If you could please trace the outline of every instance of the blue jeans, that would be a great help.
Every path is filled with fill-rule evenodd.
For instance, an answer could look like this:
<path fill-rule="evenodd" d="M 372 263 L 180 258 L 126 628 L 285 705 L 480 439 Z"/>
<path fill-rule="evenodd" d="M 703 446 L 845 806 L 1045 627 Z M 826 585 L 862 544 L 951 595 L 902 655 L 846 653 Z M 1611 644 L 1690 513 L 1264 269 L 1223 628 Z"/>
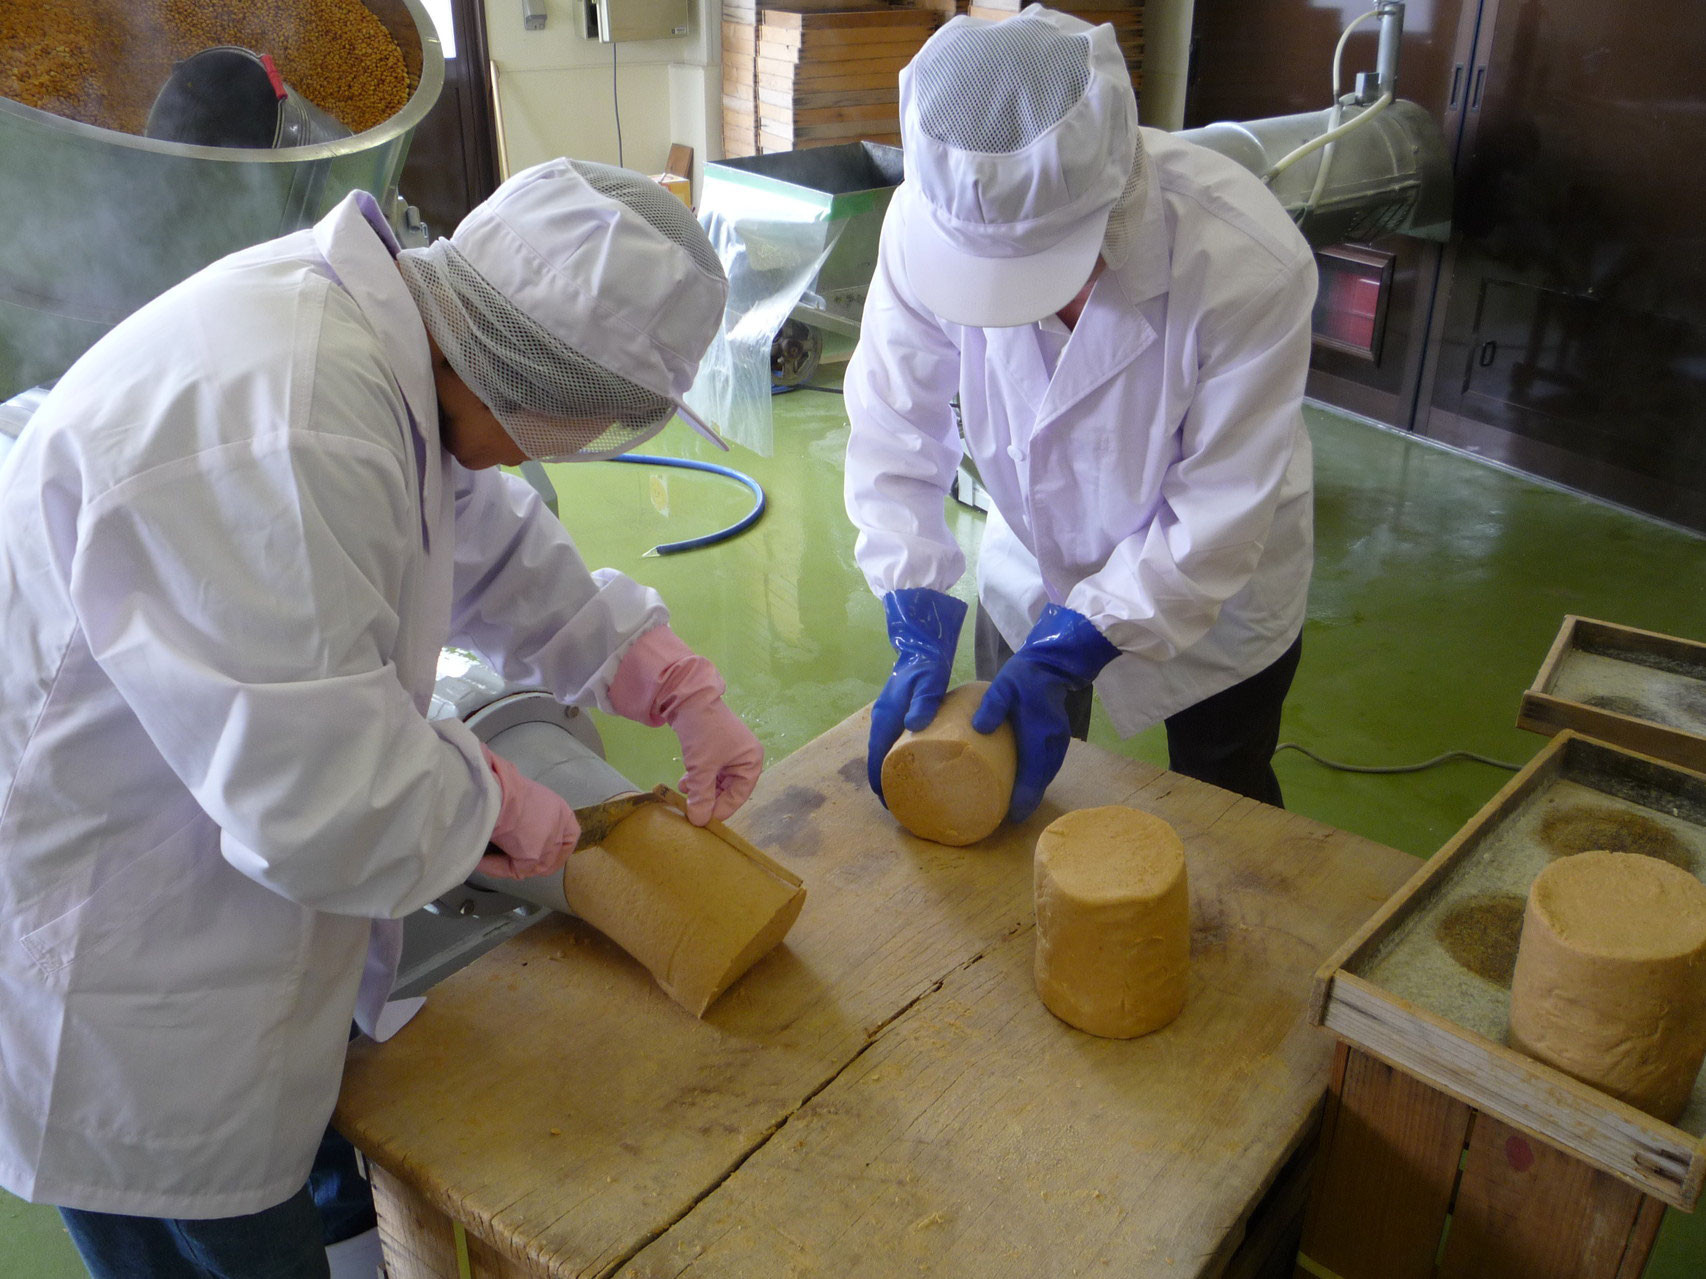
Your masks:
<path fill-rule="evenodd" d="M 202 1220 L 149 1218 L 60 1208 L 66 1226 L 93 1279 L 328 1279 L 327 1246 L 363 1232 L 375 1225 L 371 1194 L 356 1165 L 353 1147 L 328 1127 L 306 1185 L 283 1203 L 253 1214 Z"/>

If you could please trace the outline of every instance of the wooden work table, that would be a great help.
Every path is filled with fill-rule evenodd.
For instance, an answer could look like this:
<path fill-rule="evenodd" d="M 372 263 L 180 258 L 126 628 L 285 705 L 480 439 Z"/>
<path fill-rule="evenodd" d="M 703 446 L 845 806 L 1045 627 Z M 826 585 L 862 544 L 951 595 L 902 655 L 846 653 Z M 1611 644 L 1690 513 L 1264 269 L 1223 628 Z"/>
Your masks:
<path fill-rule="evenodd" d="M 642 968 L 577 920 L 553 918 L 534 926 L 434 988 L 424 1010 L 390 1042 L 353 1047 L 336 1121 L 372 1163 L 390 1279 L 456 1279 L 459 1226 L 474 1279 L 520 1276 L 872 1276 L 1256 1275 L 1300 1210 L 1303 1166 L 1333 1050 L 1332 1036 L 1304 1022 L 1315 967 L 1405 881 L 1417 863 L 1397 851 L 1078 742 L 1034 818 L 965 850 L 930 844 L 904 834 L 865 787 L 867 713 L 858 714 L 774 766 L 730 826 L 805 878 L 808 899 L 790 936 L 696 1021 L 668 1000 Z M 1172 822 L 1187 846 L 1193 919 L 1191 995 L 1181 1018 L 1160 1032 L 1130 1042 L 1092 1038 L 1051 1017 L 1032 986 L 1032 847 L 1041 828 L 1065 810 L 1107 804 L 1139 806 Z"/>

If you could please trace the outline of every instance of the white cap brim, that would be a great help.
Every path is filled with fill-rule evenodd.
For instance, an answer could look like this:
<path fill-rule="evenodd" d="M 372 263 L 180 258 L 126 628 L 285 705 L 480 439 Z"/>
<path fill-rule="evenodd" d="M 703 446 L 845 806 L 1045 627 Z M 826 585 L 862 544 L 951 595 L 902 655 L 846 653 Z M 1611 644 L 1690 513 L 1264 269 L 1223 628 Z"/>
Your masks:
<path fill-rule="evenodd" d="M 1048 247 L 1026 255 L 1009 257 L 983 256 L 968 252 L 963 237 L 939 225 L 927 200 L 906 200 L 900 223 L 900 249 L 906 278 L 921 304 L 937 317 L 952 323 L 981 328 L 1010 327 L 1033 323 L 1064 308 L 1088 283 L 1102 245 L 1112 206 L 1080 221 Z"/>

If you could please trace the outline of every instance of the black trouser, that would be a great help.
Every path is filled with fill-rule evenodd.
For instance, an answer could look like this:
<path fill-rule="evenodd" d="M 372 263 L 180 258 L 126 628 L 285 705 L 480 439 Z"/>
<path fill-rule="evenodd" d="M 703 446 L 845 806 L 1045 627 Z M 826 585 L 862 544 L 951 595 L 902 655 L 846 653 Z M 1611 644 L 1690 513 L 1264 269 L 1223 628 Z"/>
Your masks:
<path fill-rule="evenodd" d="M 1171 770 L 1281 808 L 1284 800 L 1271 761 L 1278 743 L 1282 707 L 1301 657 L 1301 634 L 1281 656 L 1262 671 L 1167 718 L 1165 722 Z M 976 613 L 974 636 L 975 669 L 979 680 L 990 680 L 1013 653 L 980 604 Z M 1066 708 L 1071 734 L 1080 740 L 1087 740 L 1092 704 L 1091 687 L 1068 694 Z"/>

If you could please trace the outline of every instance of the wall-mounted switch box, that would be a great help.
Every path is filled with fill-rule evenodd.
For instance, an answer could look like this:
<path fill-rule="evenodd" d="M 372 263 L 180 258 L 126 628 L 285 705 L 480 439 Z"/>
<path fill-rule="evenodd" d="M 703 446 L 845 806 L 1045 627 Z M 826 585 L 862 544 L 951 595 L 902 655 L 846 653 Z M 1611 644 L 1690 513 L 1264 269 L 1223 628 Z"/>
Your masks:
<path fill-rule="evenodd" d="M 586 8 L 587 36 L 605 42 L 670 39 L 689 35 L 691 15 L 691 0 L 585 0 Z"/>
<path fill-rule="evenodd" d="M 522 8 L 525 30 L 543 30 L 547 24 L 547 17 L 546 0 L 522 0 Z"/>

